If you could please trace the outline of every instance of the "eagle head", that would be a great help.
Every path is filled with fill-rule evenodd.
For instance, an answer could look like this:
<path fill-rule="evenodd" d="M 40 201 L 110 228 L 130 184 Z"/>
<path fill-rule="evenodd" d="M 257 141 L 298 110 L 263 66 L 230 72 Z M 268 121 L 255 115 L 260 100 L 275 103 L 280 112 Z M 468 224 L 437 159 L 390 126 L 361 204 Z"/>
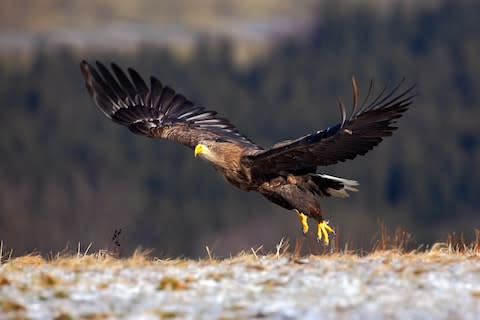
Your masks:
<path fill-rule="evenodd" d="M 217 157 L 215 152 L 214 151 L 215 148 L 209 143 L 200 143 L 198 144 L 197 144 L 194 150 L 194 155 L 195 157 L 199 156 L 204 159 L 212 162 L 216 162 L 215 161 Z"/>

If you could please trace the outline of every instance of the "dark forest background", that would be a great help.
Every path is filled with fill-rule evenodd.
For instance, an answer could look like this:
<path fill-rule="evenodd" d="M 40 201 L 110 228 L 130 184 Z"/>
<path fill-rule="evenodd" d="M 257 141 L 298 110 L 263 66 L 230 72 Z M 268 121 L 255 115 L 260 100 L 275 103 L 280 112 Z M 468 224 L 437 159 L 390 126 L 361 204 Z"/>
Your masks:
<path fill-rule="evenodd" d="M 296 137 L 336 123 L 339 119 L 336 97 L 340 96 L 348 103 L 351 99 L 350 78 L 355 75 L 362 94 L 366 93 L 370 79 L 375 79 L 378 91 L 385 84 L 392 85 L 404 77 L 408 85 L 416 82 L 418 95 L 412 108 L 399 123 L 400 130 L 366 156 L 318 171 L 358 180 L 361 190 L 347 199 L 324 199 L 322 204 L 332 225 L 337 226 L 343 239 L 351 240 L 359 247 L 368 245 L 382 220 L 391 229 L 401 225 L 413 235 L 416 245 L 444 241 L 450 232 L 471 234 L 480 226 L 480 27 L 478 1 L 447 1 L 436 7 L 412 11 L 396 9 L 385 15 L 379 15 L 367 9 L 343 10 L 328 5 L 323 8 L 312 31 L 300 39 L 290 39 L 276 45 L 269 55 L 241 68 L 232 61 L 232 48 L 228 41 L 200 41 L 190 59 L 178 59 L 166 50 L 145 46 L 132 53 L 103 52 L 81 53 L 67 48 L 54 50 L 40 49 L 29 64 L 12 63 L 12 59 L 0 61 L 0 239 L 17 254 L 39 250 L 44 253 L 60 251 L 67 246 L 75 251 L 78 241 L 85 247 L 92 241 L 95 249 L 112 247 L 111 237 L 115 229 L 122 228 L 121 245 L 125 253 L 137 247 L 154 248 L 157 255 L 176 256 L 204 256 L 206 244 L 216 253 L 223 255 L 261 245 L 270 250 L 283 236 L 292 240 L 300 235 L 300 227 L 295 215 L 268 202 L 256 194 L 244 193 L 228 185 L 204 162 L 194 158 L 191 150 L 168 142 L 140 137 L 109 121 L 95 108 L 85 89 L 79 70 L 80 59 L 98 60 L 136 68 L 144 77 L 154 75 L 197 103 L 218 111 L 230 119 L 245 134 L 265 147 L 280 140 Z"/>

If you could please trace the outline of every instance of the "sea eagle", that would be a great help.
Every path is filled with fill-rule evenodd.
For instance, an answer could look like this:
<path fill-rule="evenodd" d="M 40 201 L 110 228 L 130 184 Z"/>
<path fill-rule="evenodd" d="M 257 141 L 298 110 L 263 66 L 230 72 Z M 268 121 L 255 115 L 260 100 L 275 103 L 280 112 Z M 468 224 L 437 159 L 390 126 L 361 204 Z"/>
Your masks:
<path fill-rule="evenodd" d="M 317 224 L 316 238 L 328 246 L 329 236 L 335 233 L 323 216 L 318 197 L 347 197 L 349 191 L 357 191 L 357 181 L 317 173 L 317 167 L 330 165 L 352 159 L 359 155 L 363 155 L 381 142 L 383 138 L 391 135 L 396 128 L 394 124 L 410 106 L 414 96 L 414 86 L 401 90 L 402 81 L 391 90 L 383 89 L 376 97 L 371 97 L 374 85 L 372 81 L 366 98 L 360 104 L 358 87 L 352 77 L 353 98 L 352 109 L 348 117 L 343 104 L 340 99 L 341 122 L 326 129 L 314 132 L 294 140 L 282 141 L 265 150 L 237 130 L 230 121 L 194 103 L 168 86 L 163 85 L 154 77 L 150 77 L 150 87 L 135 70 L 130 68 L 125 72 L 113 62 L 110 70 L 100 62 L 93 66 L 83 60 L 80 65 L 87 89 L 95 103 L 106 116 L 115 122 L 128 127 L 132 132 L 154 138 L 163 138 L 180 143 L 193 149 L 195 155 L 209 162 L 231 184 L 244 191 L 256 191 L 272 202 L 286 209 L 295 211 L 301 223 L 304 235 L 308 232 L 308 217 L 313 218 Z"/>

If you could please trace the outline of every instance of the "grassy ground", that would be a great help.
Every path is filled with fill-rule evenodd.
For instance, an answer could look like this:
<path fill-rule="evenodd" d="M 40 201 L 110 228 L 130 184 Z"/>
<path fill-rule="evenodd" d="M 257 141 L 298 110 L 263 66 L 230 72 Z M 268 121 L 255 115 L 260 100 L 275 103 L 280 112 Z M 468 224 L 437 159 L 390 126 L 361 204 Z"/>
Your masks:
<path fill-rule="evenodd" d="M 480 313 L 480 254 L 478 243 L 467 246 L 458 241 L 447 244 L 437 244 L 429 250 L 405 252 L 399 249 L 382 250 L 380 245 L 375 252 L 362 256 L 346 252 L 301 256 L 299 245 L 290 253 L 286 243 L 280 243 L 274 253 L 261 255 L 255 250 L 226 259 L 215 259 L 209 251 L 206 258 L 199 260 L 177 259 L 156 259 L 138 253 L 129 258 L 118 259 L 105 252 L 87 254 L 79 252 L 73 256 L 59 256 L 47 259 L 34 255 L 13 258 L 3 257 L 0 269 L 0 319 L 159 319 L 170 318 L 215 319 L 262 318 L 275 319 L 456 319 L 475 319 Z"/>

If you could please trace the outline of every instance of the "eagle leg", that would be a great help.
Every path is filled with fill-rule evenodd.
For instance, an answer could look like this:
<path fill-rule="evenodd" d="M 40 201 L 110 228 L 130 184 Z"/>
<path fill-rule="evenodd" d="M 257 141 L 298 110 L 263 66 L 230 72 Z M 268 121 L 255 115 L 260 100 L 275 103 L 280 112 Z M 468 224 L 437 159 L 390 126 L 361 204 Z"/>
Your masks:
<path fill-rule="evenodd" d="M 330 240 L 329 237 L 329 233 L 331 233 L 334 237 L 335 233 L 335 232 L 333 228 L 329 226 L 328 221 L 324 220 L 318 222 L 317 233 L 317 241 L 321 241 L 323 237 L 323 242 L 325 246 L 329 245 Z"/>
<path fill-rule="evenodd" d="M 302 231 L 305 236 L 307 234 L 309 229 L 308 220 L 308 216 L 296 209 L 295 210 L 296 212 L 300 222 L 302 226 Z"/>

